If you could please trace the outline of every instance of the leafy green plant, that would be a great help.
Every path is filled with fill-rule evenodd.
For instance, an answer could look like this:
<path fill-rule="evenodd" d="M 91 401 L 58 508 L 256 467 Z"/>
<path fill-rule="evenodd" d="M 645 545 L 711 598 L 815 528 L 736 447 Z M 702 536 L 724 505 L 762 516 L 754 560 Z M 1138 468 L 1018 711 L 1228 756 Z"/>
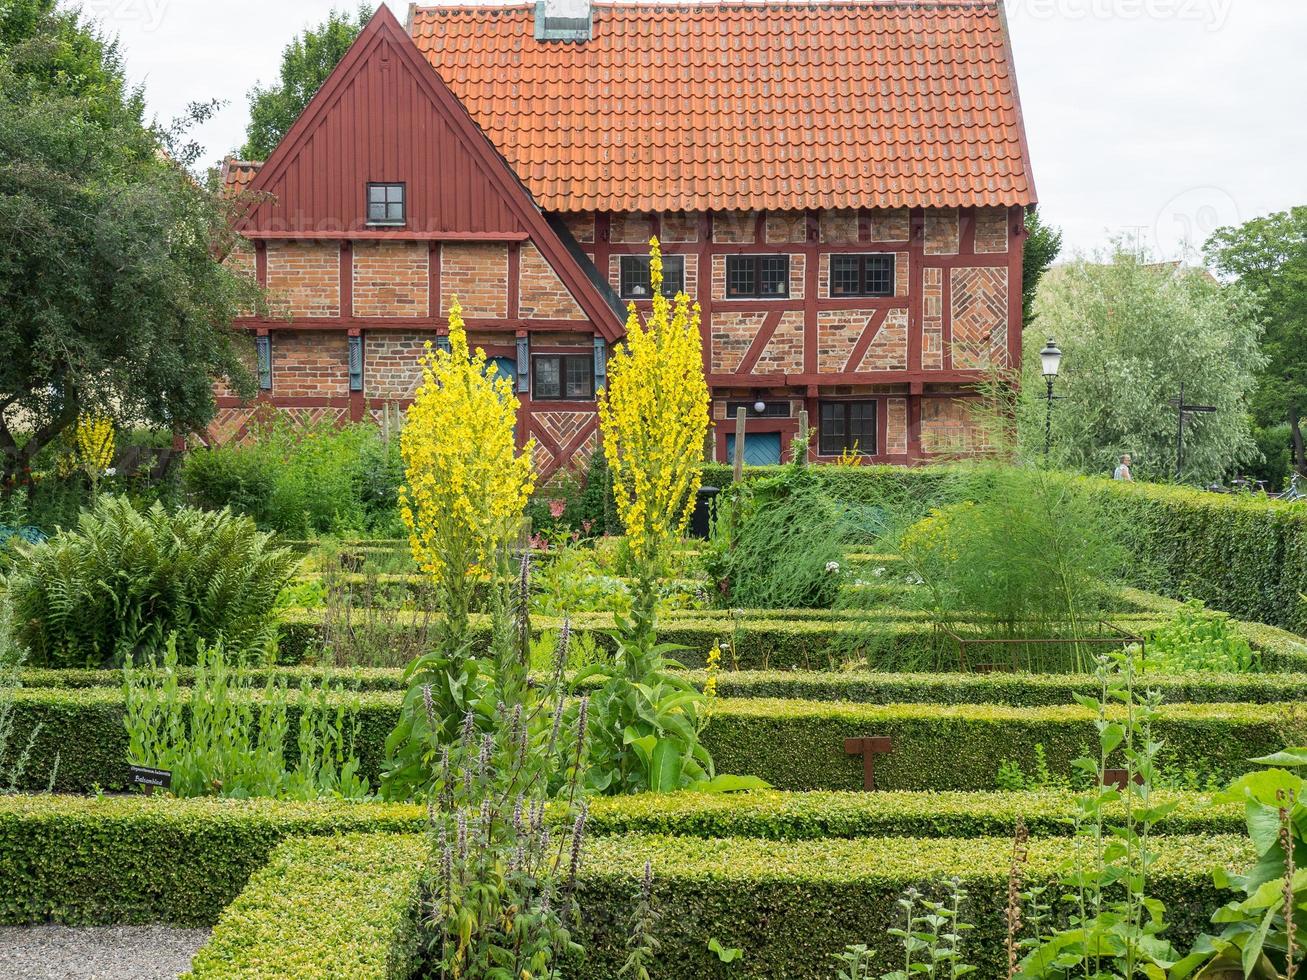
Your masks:
<path fill-rule="evenodd" d="M 3 596 L 0 600 L 0 794 L 16 792 L 24 775 L 42 727 L 39 722 L 24 738 L 15 731 L 14 693 L 21 685 L 22 652 L 16 649 L 12 642 L 10 608 L 8 598 Z"/>
<path fill-rule="evenodd" d="M 864 945 L 858 945 L 849 944 L 840 954 L 832 954 L 840 965 L 836 980 L 872 980 L 872 961 L 875 954 Z"/>
<path fill-rule="evenodd" d="M 743 960 L 744 952 L 741 948 L 725 947 L 718 938 L 712 937 L 708 943 L 708 950 L 717 956 L 719 962 L 728 965 Z"/>
<path fill-rule="evenodd" d="M 285 770 L 284 749 L 288 728 L 286 680 L 270 677 L 259 691 L 246 667 L 228 662 L 222 644 L 197 643 L 193 684 L 186 689 L 179 680 L 178 640 L 174 635 L 167 640 L 161 662 L 152 659 L 138 668 L 129 659 L 123 671 L 124 711 L 129 760 L 136 765 L 167 770 L 172 773 L 170 792 L 179 797 L 214 795 L 237 798 L 266 797 L 313 800 L 324 796 L 357 799 L 369 796 L 368 782 L 358 776 L 359 762 L 352 749 L 357 731 L 358 697 L 349 698 L 342 685 L 311 688 L 305 680 L 301 685 L 297 761 L 292 771 Z"/>
<path fill-rule="evenodd" d="M 710 550 L 705 562 L 725 605 L 750 608 L 829 608 L 835 603 L 842 581 L 843 547 L 852 536 L 848 510 L 824 491 L 808 467 L 789 467 L 775 477 L 735 485 L 718 498 Z"/>
<path fill-rule="evenodd" d="M 1042 790 L 1068 790 L 1072 783 L 1068 776 L 1053 773 L 1049 765 L 1045 746 L 1037 741 L 1034 746 L 1035 762 L 1033 770 L 1030 774 L 1025 773 L 1020 763 L 1014 760 L 1005 760 L 1000 766 L 996 781 L 998 790 L 1010 792 Z"/>
<path fill-rule="evenodd" d="M 1303 930 L 1307 928 L 1307 808 L 1303 803 L 1307 785 L 1299 771 L 1307 765 L 1307 748 L 1292 748 L 1255 760 L 1268 768 L 1239 778 L 1219 799 L 1242 802 L 1246 808 L 1248 832 L 1259 856 L 1245 875 L 1231 875 L 1221 868 L 1214 871 L 1217 883 L 1240 896 L 1213 915 L 1213 924 L 1223 927 L 1219 934 L 1201 936 L 1190 953 L 1171 972 L 1173 980 L 1190 977 L 1214 978 L 1234 973 L 1251 978 L 1293 978 L 1304 962 Z"/>
<path fill-rule="evenodd" d="M 403 475 L 397 440 L 386 442 L 375 425 L 364 423 L 342 426 L 326 423 L 298 425 L 277 414 L 257 422 L 248 441 L 196 451 L 187 455 L 182 471 L 183 488 L 192 502 L 214 510 L 228 507 L 253 519 L 261 528 L 301 537 L 325 533 L 350 533 L 364 531 L 389 534 L 399 531 L 397 496 Z"/>
<path fill-rule="evenodd" d="M 516 619 L 500 619 L 492 644 L 497 656 L 482 699 L 464 716 L 455 742 L 440 741 L 436 699 L 429 687 L 420 690 L 433 766 L 430 799 L 436 862 L 427 922 L 434 973 L 440 977 L 555 977 L 558 957 L 580 951 L 571 936 L 571 924 L 579 917 L 576 884 L 581 865 L 587 810 L 579 795 L 589 727 L 587 700 L 581 699 L 571 719 L 566 718 L 563 673 L 567 658 L 567 631 L 561 633 L 552 680 L 536 688 L 528 682 L 529 646 L 525 641 L 527 592 L 523 587 L 515 596 Z M 546 800 L 560 797 L 572 831 L 552 836 L 546 817 Z"/>
<path fill-rule="evenodd" d="M 653 966 L 659 944 L 654 934 L 661 918 L 653 903 L 653 879 L 651 862 L 646 861 L 641 882 L 640 896 L 630 919 L 630 932 L 627 942 L 628 956 L 618 974 L 619 978 L 629 976 L 633 980 L 651 980 L 650 967 Z"/>
<path fill-rule="evenodd" d="M 1141 671 L 1170 674 L 1204 672 L 1227 673 L 1247 673 L 1261 671 L 1260 658 L 1245 638 L 1232 629 L 1229 614 L 1208 610 L 1201 600 L 1189 600 L 1174 617 L 1155 632 L 1140 655 Z"/>
<path fill-rule="evenodd" d="M 43 543 L 18 545 L 20 556 L 5 580 L 13 603 L 17 641 L 28 649 L 33 665 L 97 667 L 118 664 L 128 653 L 138 656 L 160 649 L 168 635 L 176 634 L 182 650 L 194 650 L 198 640 L 223 640 L 229 649 L 261 654 L 269 650 L 277 632 L 270 613 L 279 594 L 295 573 L 299 558 L 256 529 L 248 518 L 184 508 L 170 514 L 157 504 L 143 513 L 125 498 L 103 496 L 81 516 L 76 530 L 60 532 Z"/>
<path fill-rule="evenodd" d="M 1164 904 L 1148 894 L 1149 873 L 1157 857 L 1150 840 L 1154 827 L 1177 807 L 1176 801 L 1158 802 L 1153 795 L 1156 765 L 1162 746 L 1152 733 L 1161 698 L 1155 692 L 1137 693 L 1133 659 L 1123 654 L 1096 657 L 1096 672 L 1101 691 L 1097 699 L 1078 694 L 1076 701 L 1097 713 L 1098 755 L 1075 760 L 1076 768 L 1092 777 L 1095 789 L 1078 799 L 1077 836 L 1086 840 L 1086 850 L 1069 859 L 1061 882 L 1069 891 L 1070 923 L 1033 948 L 1020 963 L 1020 976 L 1026 980 L 1067 980 L 1072 977 L 1125 980 L 1159 977 L 1181 957 L 1162 935 L 1167 927 Z M 1124 761 L 1124 790 L 1108 785 L 1108 770 L 1119 755 Z M 1106 808 L 1124 803 L 1124 819 L 1120 824 L 1110 826 Z M 1109 705 L 1124 706 L 1124 718 L 1109 712 Z"/>
<path fill-rule="evenodd" d="M 908 980 L 912 977 L 958 978 L 974 972 L 976 968 L 964 962 L 962 951 L 965 934 L 975 928 L 963 920 L 961 913 L 967 893 L 960 879 L 954 878 L 948 882 L 948 893 L 944 901 L 936 902 L 925 897 L 915 888 L 909 888 L 898 903 L 905 913 L 906 922 L 904 928 L 891 928 L 888 933 L 901 941 L 904 953 L 903 968 L 882 975 L 881 980 Z"/>

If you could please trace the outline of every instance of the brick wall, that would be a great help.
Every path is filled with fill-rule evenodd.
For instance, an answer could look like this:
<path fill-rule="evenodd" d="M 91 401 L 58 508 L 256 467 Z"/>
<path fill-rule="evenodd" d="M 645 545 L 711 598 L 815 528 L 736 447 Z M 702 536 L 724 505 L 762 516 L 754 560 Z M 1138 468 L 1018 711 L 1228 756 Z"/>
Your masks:
<path fill-rule="evenodd" d="M 923 271 L 923 315 L 922 368 L 926 370 L 938 370 L 944 367 L 943 312 L 943 285 L 944 269 L 927 267 Z"/>
<path fill-rule="evenodd" d="M 422 374 L 419 361 L 425 350 L 425 345 L 429 340 L 434 346 L 437 334 L 431 332 L 386 330 L 366 333 L 364 364 L 366 395 L 373 398 L 404 399 L 413 397 L 420 383 Z"/>
<path fill-rule="evenodd" d="M 272 395 L 280 397 L 322 397 L 348 395 L 348 337 L 344 331 L 282 331 L 272 335 L 273 388 Z"/>
<path fill-rule="evenodd" d="M 872 326 L 878 317 L 878 310 L 820 310 L 818 317 L 818 370 L 822 373 L 843 373 L 858 341 Z M 860 361 L 852 370 L 866 371 L 906 370 L 907 365 L 907 336 L 908 312 L 905 308 L 885 311 L 885 318 Z"/>
<path fill-rule="evenodd" d="M 1001 253 L 1008 251 L 1008 212 L 1006 208 L 977 209 L 976 221 L 975 251 L 980 254 Z"/>
<path fill-rule="evenodd" d="M 787 212 L 769 212 L 767 216 L 766 229 L 766 242 L 771 243 L 805 243 L 807 239 L 807 214 L 801 211 L 791 211 Z"/>
<path fill-rule="evenodd" d="M 1006 365 L 1008 320 L 1008 274 L 1006 268 L 981 267 L 977 268 L 958 268 L 951 270 L 951 348 L 952 364 L 955 369 L 983 369 L 995 364 Z"/>
<path fill-rule="evenodd" d="M 429 248 L 425 242 L 378 241 L 374 242 L 361 241 L 354 244 L 354 276 L 353 297 L 354 315 L 360 317 L 425 317 L 429 315 Z"/>
<path fill-rule="evenodd" d="M 716 374 L 735 373 L 758 332 L 764 325 L 768 314 L 760 312 L 732 312 L 718 311 L 713 314 L 711 326 L 711 371 Z"/>
<path fill-rule="evenodd" d="M 553 319 L 586 319 L 576 301 L 551 267 L 532 243 L 526 243 L 521 250 L 519 270 L 519 315 L 524 318 Z"/>
<path fill-rule="evenodd" d="M 964 453 L 984 448 L 985 441 L 983 429 L 975 422 L 974 400 L 961 398 L 927 397 L 922 398 L 922 414 L 921 437 L 923 450 L 930 453 Z"/>
<path fill-rule="evenodd" d="M 663 215 L 661 242 L 666 243 L 693 243 L 699 241 L 699 230 L 701 219 L 701 214 L 694 212 L 673 212 Z"/>
<path fill-rule="evenodd" d="M 803 371 L 804 337 L 804 311 L 787 311 L 781 315 L 777 327 L 754 368 L 755 373 L 767 374 L 772 373 L 797 374 Z"/>
<path fill-rule="evenodd" d="M 903 398 L 889 398 L 886 402 L 886 444 L 883 450 L 885 454 L 894 455 L 905 455 L 908 450 L 907 413 L 907 400 Z"/>
<path fill-rule="evenodd" d="M 631 213 L 611 215 L 609 229 L 609 240 L 614 243 L 646 245 L 654 235 L 653 215 L 648 213 Z"/>
<path fill-rule="evenodd" d="M 457 295 L 465 318 L 502 318 L 507 316 L 508 270 L 507 245 L 492 243 L 448 243 L 442 246 L 441 263 L 441 316 L 447 315 L 452 299 Z"/>
<path fill-rule="evenodd" d="M 956 255 L 960 249 L 960 228 L 959 211 L 955 209 L 930 209 L 925 212 L 925 251 L 927 255 Z"/>
<path fill-rule="evenodd" d="M 267 287 L 270 305 L 277 314 L 301 317 L 324 318 L 340 316 L 340 260 L 339 247 L 337 243 L 293 242 L 269 242 L 267 248 Z"/>

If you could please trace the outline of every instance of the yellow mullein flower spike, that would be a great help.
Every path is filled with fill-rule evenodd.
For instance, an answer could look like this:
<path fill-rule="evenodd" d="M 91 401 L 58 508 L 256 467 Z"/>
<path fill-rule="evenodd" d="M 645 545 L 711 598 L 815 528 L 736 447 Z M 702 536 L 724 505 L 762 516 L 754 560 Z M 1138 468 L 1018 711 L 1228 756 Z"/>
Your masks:
<path fill-rule="evenodd" d="M 710 395 L 703 369 L 699 309 L 683 292 L 672 301 L 662 294 L 663 265 L 659 241 L 651 239 L 650 276 L 653 295 L 653 312 L 643 324 L 633 305 L 629 311 L 625 339 L 610 358 L 607 388 L 599 392 L 599 411 L 604 450 L 613 478 L 614 497 L 634 557 L 645 562 L 655 561 L 673 539 L 683 534 L 692 513 L 701 478 L 699 464 L 709 426 Z"/>

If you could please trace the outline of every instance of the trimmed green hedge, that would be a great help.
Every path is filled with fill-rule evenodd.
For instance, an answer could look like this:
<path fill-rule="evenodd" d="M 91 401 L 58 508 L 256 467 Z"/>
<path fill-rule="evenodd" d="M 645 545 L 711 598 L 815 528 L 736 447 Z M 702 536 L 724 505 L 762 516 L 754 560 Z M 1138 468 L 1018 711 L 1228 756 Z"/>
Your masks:
<path fill-rule="evenodd" d="M 208 846 L 266 855 L 281 839 L 349 833 L 419 833 L 427 829 L 428 814 L 424 805 L 369 802 L 194 799 L 180 800 L 142 795 L 98 797 L 12 795 L 0 798 L 0 866 L 16 875 L 35 869 L 9 898 L 0 921 L 39 919 L 57 903 L 78 917 L 99 907 L 112 918 L 146 907 L 139 890 L 167 891 L 158 880 L 140 880 L 127 873 L 113 880 L 124 885 L 109 894 L 100 875 L 72 877 L 82 854 L 69 844 L 79 840 L 89 855 L 102 849 L 139 850 L 142 836 L 171 845 Z M 1070 836 L 1076 795 L 1065 791 L 1013 792 L 759 792 L 731 795 L 690 793 L 591 798 L 587 832 L 601 837 L 639 832 L 699 837 L 759 837 L 778 840 L 865 837 L 999 837 L 1011 831 L 1020 815 L 1034 836 Z M 1245 822 L 1239 804 L 1215 804 L 1211 793 L 1155 791 L 1158 800 L 1178 802 L 1179 806 L 1157 831 L 1165 835 L 1241 832 Z M 566 808 L 550 809 L 550 820 L 567 820 Z M 31 858 L 48 851 L 58 859 L 45 864 Z M 65 899 L 49 898 L 60 891 Z"/>
<path fill-rule="evenodd" d="M 786 841 L 840 838 L 887 837 L 959 838 L 1001 837 L 1012 832 L 1020 816 L 1034 837 L 1072 836 L 1078 810 L 1075 793 L 1054 791 L 1006 793 L 963 792 L 791 792 L 767 791 L 735 795 L 685 793 L 592 799 L 586 832 L 603 836 L 648 833 L 707 838 L 752 837 Z M 1241 803 L 1215 803 L 1212 793 L 1154 791 L 1157 802 L 1177 802 L 1177 808 L 1155 831 L 1162 835 L 1241 834 L 1245 828 L 1245 813 Z"/>
<path fill-rule="evenodd" d="M 1307 634 L 1307 604 L 1300 599 L 1307 581 L 1307 506 L 1251 496 L 1225 495 L 1167 485 L 1081 477 L 1119 527 L 1134 558 L 1129 570 L 1135 585 L 1177 598 L 1198 598 L 1237 617 Z M 834 497 L 855 502 L 879 502 L 899 496 L 919 501 L 942 502 L 955 491 L 955 466 L 900 467 L 872 466 L 855 468 L 818 466 L 815 471 Z M 723 487 L 731 482 L 730 467 L 705 466 L 705 484 Z M 776 474 L 777 467 L 746 468 L 746 480 Z"/>
<path fill-rule="evenodd" d="M 882 789 L 925 790 L 993 790 L 999 763 L 1012 759 L 1028 773 L 1036 769 L 1035 745 L 1042 744 L 1053 772 L 1068 773 L 1070 761 L 1095 741 L 1091 714 L 1078 706 L 1026 708 L 986 705 L 867 705 L 769 699 L 720 699 L 703 739 L 721 772 L 758 775 L 782 790 L 855 790 L 862 785 L 861 758 L 843 754 L 845 737 L 892 736 L 898 749 L 878 762 L 878 781 Z M 128 778 L 121 692 L 109 689 L 19 689 L 14 698 L 15 731 L 20 739 L 39 722 L 42 727 L 23 788 L 44 789 L 58 755 L 57 790 L 77 792 L 125 787 Z M 1280 706 L 1244 704 L 1176 705 L 1163 708 L 1157 732 L 1180 768 L 1195 767 L 1216 780 L 1247 771 L 1246 759 L 1280 750 L 1286 742 Z M 358 749 L 362 775 L 376 783 L 384 760 L 384 741 L 397 720 L 401 693 L 363 692 Z M 298 714 L 293 695 L 288 713 L 290 733 L 297 730 Z M 297 748 L 290 737 L 285 750 L 290 762 Z"/>
<path fill-rule="evenodd" d="M 423 816 L 419 807 L 217 801 L 35 798 L 0 799 L 0 922 L 15 924 L 52 920 L 73 924 L 162 922 L 219 926 L 194 963 L 194 977 L 405 976 L 413 946 L 412 908 L 426 843 L 402 832 Z M 589 953 L 573 974 L 591 980 L 611 980 L 624 958 L 627 921 L 645 859 L 653 863 L 662 976 L 711 976 L 716 966 L 706 947 L 710 937 L 746 951 L 735 975 L 762 978 L 830 978 L 831 955 L 850 943 L 867 943 L 889 963 L 899 894 L 911 884 L 931 889 L 951 875 L 961 875 L 971 893 L 970 914 L 977 925 L 968 954 L 984 976 L 1002 975 L 999 966 L 1010 843 L 1005 837 L 919 839 L 871 837 L 790 841 L 782 848 L 769 839 L 601 835 L 614 827 L 619 811 L 638 821 L 640 804 L 669 803 L 704 828 L 726 826 L 710 811 L 736 807 L 733 827 L 751 829 L 744 812 L 763 822 L 768 808 L 801 832 L 819 810 L 828 827 L 862 833 L 874 826 L 856 812 L 889 814 L 893 797 L 804 798 L 767 794 L 752 801 L 681 797 L 597 801 L 580 884 L 584 914 L 578 937 Z M 1167 902 L 1174 941 L 1184 945 L 1226 898 L 1212 886 L 1211 868 L 1242 869 L 1254 855 L 1244 838 L 1208 834 L 1157 838 L 1158 860 L 1150 876 L 1150 893 Z M 1084 841 L 1052 837 L 1032 840 L 1028 880 L 1049 882 Z M 1004 799 L 995 798 L 993 811 L 946 797 L 938 800 L 944 826 L 972 830 L 1003 814 Z M 393 818 L 397 833 L 362 837 L 352 831 Z M 287 834 L 314 835 L 281 845 Z M 920 799 L 904 804 L 924 813 Z"/>
<path fill-rule="evenodd" d="M 938 663 L 943 669 L 956 664 L 956 649 L 921 615 L 888 608 L 872 614 L 847 614 L 788 619 L 749 615 L 733 621 L 728 615 L 694 612 L 660 619 L 659 640 L 685 647 L 674 656 L 688 667 L 703 667 L 708 652 L 715 643 L 734 643 L 734 652 L 725 665 L 750 670 L 802 669 L 817 670 L 840 669 L 849 659 L 872 658 L 879 669 L 898 670 Z M 1234 625 L 1262 655 L 1267 670 L 1307 670 L 1307 646 L 1301 637 L 1259 625 L 1239 623 Z M 321 614 L 299 609 L 285 614 L 280 625 L 278 659 L 285 664 L 301 663 L 319 643 L 322 632 Z M 574 631 L 593 634 L 600 649 L 614 648 L 612 616 L 588 613 L 571 621 Z M 1170 616 L 1147 614 L 1112 617 L 1115 625 L 1142 634 L 1163 624 Z M 484 617 L 472 617 L 474 643 L 489 644 L 490 624 Z M 536 617 L 532 624 L 537 631 L 559 628 L 561 621 Z M 396 631 L 410 628 L 411 614 L 395 613 Z"/>
<path fill-rule="evenodd" d="M 710 938 L 744 951 L 744 958 L 732 967 L 730 976 L 760 980 L 828 980 L 834 973 L 833 955 L 852 943 L 863 943 L 876 952 L 877 969 L 889 968 L 902 953 L 888 929 L 902 924 L 902 911 L 895 903 L 907 887 L 916 886 L 937 897 L 939 883 L 957 874 L 969 890 L 968 917 L 977 927 L 967 938 L 966 959 L 979 967 L 978 977 L 1006 977 L 1004 912 L 1012 844 L 1006 837 L 966 840 L 870 839 L 793 842 L 783 847 L 758 839 L 698 839 L 639 835 L 590 840 L 580 890 L 583 918 L 578 937 L 588 954 L 575 975 L 588 980 L 612 980 L 625 960 L 629 915 L 646 859 L 653 867 L 655 904 L 661 916 L 657 931 L 659 947 L 654 976 L 705 977 L 724 975 L 715 955 L 707 949 Z M 1166 902 L 1171 927 L 1165 935 L 1183 948 L 1208 925 L 1209 916 L 1229 899 L 1212 884 L 1212 868 L 1244 869 L 1254 857 L 1250 843 L 1235 836 L 1159 838 L 1158 859 L 1150 873 L 1149 894 Z M 1066 839 L 1032 840 L 1028 876 L 1031 882 L 1055 881 L 1061 864 L 1084 843 Z"/>
<path fill-rule="evenodd" d="M 833 672 L 827 671 L 725 671 L 718 675 L 718 696 L 734 699 L 774 698 L 815 701 L 845 701 L 864 704 L 999 704 L 1017 707 L 1061 706 L 1073 703 L 1075 694 L 1097 694 L 1096 682 L 1088 675 Z M 1199 674 L 1146 676 L 1146 685 L 1161 692 L 1166 703 L 1227 703 L 1272 704 L 1307 699 L 1307 674 Z M 293 689 L 303 680 L 343 684 L 364 691 L 402 691 L 403 668 L 352 668 L 324 669 L 297 665 L 249 669 L 257 687 L 270 678 L 284 679 Z M 29 669 L 20 674 L 23 686 L 32 689 L 79 689 L 117 686 L 122 679 L 119 671 Z M 701 689 L 707 677 L 703 670 L 689 670 L 683 675 Z M 194 682 L 194 668 L 178 668 L 179 683 L 187 687 Z"/>
<path fill-rule="evenodd" d="M 0 795 L 0 921 L 6 925 L 55 921 L 72 925 L 167 922 L 182 925 L 212 925 L 280 842 L 289 837 L 326 835 L 356 831 L 412 832 L 421 828 L 425 815 L 417 806 L 384 804 L 312 803 L 130 797 L 83 798 Z"/>
<path fill-rule="evenodd" d="M 186 980 L 241 978 L 356 978 L 360 980 L 410 980 L 420 962 L 419 905 L 421 882 L 428 855 L 428 844 L 423 837 L 398 835 L 349 835 L 340 837 L 292 840 L 281 845 L 219 920 L 210 939 L 196 956 Z"/>

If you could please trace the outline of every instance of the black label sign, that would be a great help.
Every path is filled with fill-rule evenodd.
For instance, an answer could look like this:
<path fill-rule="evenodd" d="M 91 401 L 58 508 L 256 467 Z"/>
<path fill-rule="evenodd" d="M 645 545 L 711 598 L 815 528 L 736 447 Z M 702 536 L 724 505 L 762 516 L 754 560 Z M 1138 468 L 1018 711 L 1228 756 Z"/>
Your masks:
<path fill-rule="evenodd" d="M 130 769 L 133 784 L 155 788 L 170 789 L 172 775 L 170 771 L 132 765 Z"/>

